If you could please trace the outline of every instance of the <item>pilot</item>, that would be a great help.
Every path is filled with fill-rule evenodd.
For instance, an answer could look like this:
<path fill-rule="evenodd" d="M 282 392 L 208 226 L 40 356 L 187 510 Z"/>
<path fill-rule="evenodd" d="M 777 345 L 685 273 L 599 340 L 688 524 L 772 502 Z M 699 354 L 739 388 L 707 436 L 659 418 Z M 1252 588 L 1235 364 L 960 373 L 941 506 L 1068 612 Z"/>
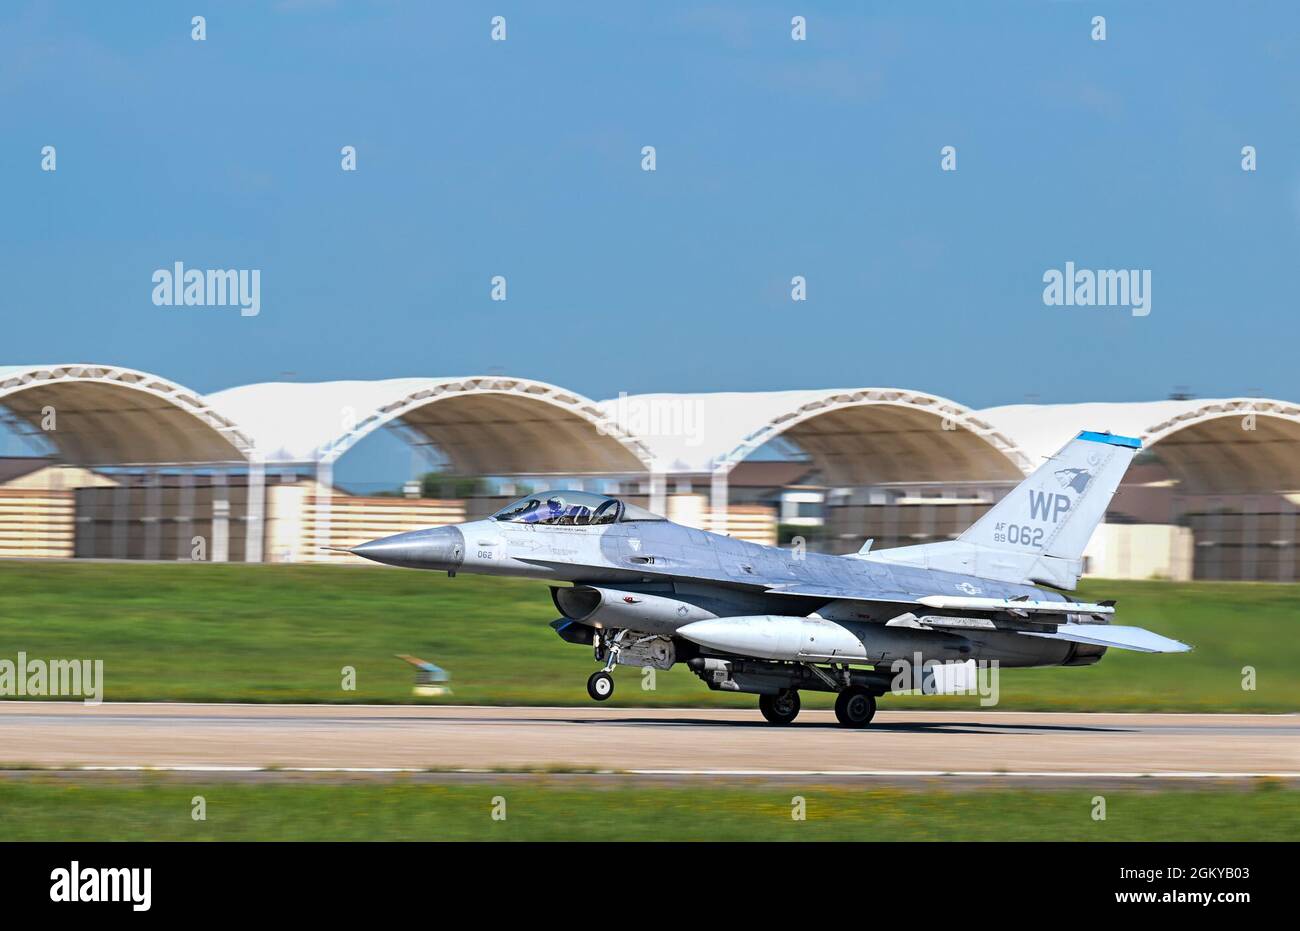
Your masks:
<path fill-rule="evenodd" d="M 543 523 L 558 523 L 565 513 L 565 506 L 563 500 L 558 497 L 551 497 L 546 501 L 543 509 L 538 513 L 537 520 Z"/>

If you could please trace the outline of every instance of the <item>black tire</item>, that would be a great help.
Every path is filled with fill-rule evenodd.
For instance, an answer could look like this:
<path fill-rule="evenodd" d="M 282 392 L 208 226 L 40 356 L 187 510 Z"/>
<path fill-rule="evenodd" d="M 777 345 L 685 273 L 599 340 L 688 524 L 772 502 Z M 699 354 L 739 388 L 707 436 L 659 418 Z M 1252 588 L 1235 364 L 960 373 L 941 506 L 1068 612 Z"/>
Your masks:
<path fill-rule="evenodd" d="M 601 670 L 592 674 L 587 681 L 587 690 L 590 697 L 597 701 L 605 701 L 613 694 L 614 686 L 614 680 L 608 672 Z"/>
<path fill-rule="evenodd" d="M 759 695 L 759 708 L 766 720 L 770 723 L 780 725 L 790 724 L 798 715 L 801 705 L 797 690 L 784 690 L 776 695 Z"/>
<path fill-rule="evenodd" d="M 876 698 L 864 688 L 851 687 L 840 692 L 837 696 L 835 707 L 836 717 L 842 726 L 854 728 L 866 727 L 873 718 L 876 711 Z"/>

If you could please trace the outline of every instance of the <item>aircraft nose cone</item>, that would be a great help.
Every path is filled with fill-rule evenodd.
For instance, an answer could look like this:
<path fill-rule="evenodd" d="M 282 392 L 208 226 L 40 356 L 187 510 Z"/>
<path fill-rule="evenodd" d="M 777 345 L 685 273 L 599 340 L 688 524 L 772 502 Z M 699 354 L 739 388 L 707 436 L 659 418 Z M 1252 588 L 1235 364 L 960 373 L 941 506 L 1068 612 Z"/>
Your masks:
<path fill-rule="evenodd" d="M 453 571 L 461 565 L 464 559 L 464 536 L 458 527 L 448 526 L 402 533 L 368 542 L 351 548 L 350 553 L 381 563 L 402 567 Z"/>

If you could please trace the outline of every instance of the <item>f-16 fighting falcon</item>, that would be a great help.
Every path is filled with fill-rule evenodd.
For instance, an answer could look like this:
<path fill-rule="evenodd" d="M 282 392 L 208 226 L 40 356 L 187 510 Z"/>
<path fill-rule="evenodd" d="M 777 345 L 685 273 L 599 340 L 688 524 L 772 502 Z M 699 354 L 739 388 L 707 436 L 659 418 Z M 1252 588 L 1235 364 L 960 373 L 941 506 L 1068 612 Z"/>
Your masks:
<path fill-rule="evenodd" d="M 554 580 L 551 598 L 562 616 L 551 624 L 565 641 L 592 646 L 601 668 L 586 684 L 591 698 L 605 701 L 614 692 L 613 670 L 620 665 L 665 669 L 682 662 L 712 689 L 756 694 L 765 719 L 786 725 L 799 714 L 801 690 L 837 692 L 836 715 L 843 726 L 863 727 L 873 719 L 877 697 L 889 692 L 898 660 L 927 670 L 923 691 L 941 691 L 985 661 L 1004 667 L 1081 666 L 1098 662 L 1109 647 L 1146 652 L 1183 652 L 1191 647 L 1138 627 L 1113 625 L 1114 601 L 1084 604 L 1060 592 L 1076 588 L 1085 547 L 1141 443 L 1136 439 L 1085 430 L 954 540 L 873 551 L 869 542 L 857 554 L 827 555 L 754 544 L 676 524 L 629 502 L 585 492 L 549 491 L 527 496 L 481 521 L 398 534 L 350 548 L 353 554 L 395 566 Z M 935 668 L 946 671 L 936 689 Z"/>

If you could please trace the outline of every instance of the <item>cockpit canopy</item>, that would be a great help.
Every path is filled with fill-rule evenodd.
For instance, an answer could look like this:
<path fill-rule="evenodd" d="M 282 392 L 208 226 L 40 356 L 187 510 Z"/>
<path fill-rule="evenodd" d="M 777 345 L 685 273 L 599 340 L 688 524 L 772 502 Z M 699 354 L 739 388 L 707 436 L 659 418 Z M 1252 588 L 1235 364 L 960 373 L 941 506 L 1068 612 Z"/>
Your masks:
<path fill-rule="evenodd" d="M 665 520 L 661 517 L 635 505 L 626 503 L 612 497 L 580 491 L 554 491 L 529 495 L 506 506 L 491 516 L 491 520 L 519 523 L 586 526 L 610 524 L 623 521 Z"/>

